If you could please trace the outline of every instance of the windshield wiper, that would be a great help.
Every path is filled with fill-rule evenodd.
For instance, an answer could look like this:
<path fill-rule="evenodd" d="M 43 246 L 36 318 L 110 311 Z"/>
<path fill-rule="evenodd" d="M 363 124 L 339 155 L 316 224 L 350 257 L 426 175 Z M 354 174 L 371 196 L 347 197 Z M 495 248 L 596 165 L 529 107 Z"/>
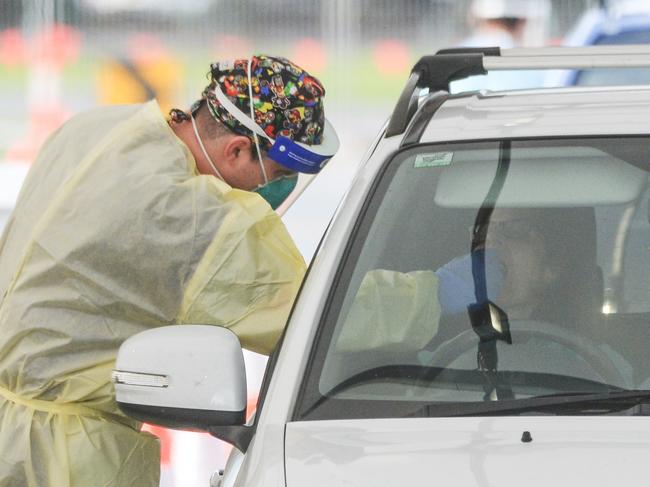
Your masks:
<path fill-rule="evenodd" d="M 510 414 L 514 415 L 539 412 L 563 415 L 592 414 L 607 414 L 627 410 L 639 405 L 650 404 L 650 390 L 617 390 L 604 393 L 576 393 L 558 394 L 515 400 L 460 404 L 456 403 L 453 412 L 444 416 L 485 416 Z M 428 406 L 432 416 L 442 416 L 441 411 L 435 411 L 442 405 L 438 404 Z"/>
<path fill-rule="evenodd" d="M 504 371 L 499 374 L 515 391 L 523 387 L 532 387 L 544 390 L 557 390 L 557 383 L 563 383 L 569 392 L 550 395 L 537 396 L 525 399 L 511 399 L 494 401 L 468 402 L 451 401 L 431 402 L 422 407 L 423 399 L 413 399 L 416 403 L 409 415 L 416 417 L 438 417 L 519 414 L 537 411 L 549 404 L 556 406 L 572 401 L 600 397 L 609 393 L 632 392 L 612 385 L 575 377 L 537 372 L 520 372 Z M 356 387 L 390 383 L 413 387 L 470 391 L 480 391 L 484 380 L 478 370 L 456 369 L 405 364 L 396 364 L 380 366 L 359 372 L 343 380 L 318 397 L 302 414 L 303 419 L 331 400 L 350 400 L 343 393 Z M 361 399 L 376 399 L 371 389 L 362 393 Z M 647 394 L 650 399 L 650 391 L 635 391 Z"/>

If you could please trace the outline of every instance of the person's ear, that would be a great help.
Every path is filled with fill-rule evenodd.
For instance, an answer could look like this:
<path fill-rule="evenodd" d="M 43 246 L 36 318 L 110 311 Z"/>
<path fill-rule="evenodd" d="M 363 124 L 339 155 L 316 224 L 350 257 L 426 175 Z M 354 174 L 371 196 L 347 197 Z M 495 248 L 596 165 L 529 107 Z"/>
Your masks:
<path fill-rule="evenodd" d="M 225 144 L 223 150 L 223 161 L 236 168 L 248 164 L 251 158 L 251 142 L 249 138 L 244 136 L 236 135 L 229 138 Z"/>

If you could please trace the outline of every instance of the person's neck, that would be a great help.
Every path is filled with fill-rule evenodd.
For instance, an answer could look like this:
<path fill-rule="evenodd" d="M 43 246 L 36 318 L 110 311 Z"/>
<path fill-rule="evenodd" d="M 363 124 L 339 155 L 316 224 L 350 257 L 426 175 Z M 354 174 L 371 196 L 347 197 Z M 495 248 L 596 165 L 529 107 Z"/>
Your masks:
<path fill-rule="evenodd" d="M 190 122 L 184 122 L 178 123 L 170 122 L 169 124 L 171 129 L 182 142 L 186 145 L 193 157 L 198 171 L 201 174 L 208 175 L 212 175 L 213 172 L 208 162 L 200 149 Z"/>

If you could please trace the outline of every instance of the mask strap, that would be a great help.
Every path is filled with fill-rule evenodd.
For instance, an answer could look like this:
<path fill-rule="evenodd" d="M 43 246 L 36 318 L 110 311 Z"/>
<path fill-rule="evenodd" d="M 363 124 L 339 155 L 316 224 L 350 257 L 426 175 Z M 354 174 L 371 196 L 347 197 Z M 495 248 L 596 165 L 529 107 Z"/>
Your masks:
<path fill-rule="evenodd" d="M 191 116 L 191 121 L 196 138 L 204 155 L 208 161 L 211 167 L 215 173 L 221 180 L 225 181 L 213 162 L 210 156 L 208 155 L 198 131 L 194 116 Z"/>
<path fill-rule="evenodd" d="M 248 68 L 247 72 L 248 78 L 249 102 L 251 120 L 255 123 L 254 108 L 253 96 L 252 87 L 252 78 L 251 74 L 252 66 L 252 58 L 249 58 L 248 63 Z M 269 180 L 266 173 L 261 154 L 257 133 L 253 130 L 253 135 L 257 154 L 259 163 L 261 168 L 264 180 L 265 185 L 269 183 Z"/>

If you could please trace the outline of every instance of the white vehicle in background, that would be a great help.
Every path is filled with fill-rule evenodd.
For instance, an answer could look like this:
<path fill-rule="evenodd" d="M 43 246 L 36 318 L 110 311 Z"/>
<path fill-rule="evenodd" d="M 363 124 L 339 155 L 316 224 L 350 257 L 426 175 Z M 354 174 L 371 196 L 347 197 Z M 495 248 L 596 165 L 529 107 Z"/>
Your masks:
<path fill-rule="evenodd" d="M 0 163 L 0 235 L 7 222 L 14 206 L 24 179 L 29 169 L 29 165 L 21 163 Z"/>
<path fill-rule="evenodd" d="M 123 410 L 137 419 L 165 426 L 203 430 L 236 446 L 224 471 L 212 477 L 212 486 L 354 486 L 431 485 L 480 486 L 616 485 L 645 482 L 650 444 L 650 200 L 650 87 L 590 87 L 448 94 L 449 81 L 500 69 L 581 69 L 650 66 L 650 46 L 531 49 L 455 49 L 422 58 L 415 67 L 390 119 L 371 150 L 324 237 L 299 294 L 280 345 L 269 360 L 255 419 L 245 425 L 246 385 L 241 346 L 230 330 L 202 324 L 156 328 L 134 336 L 121 346 L 114 373 L 117 400 Z"/>

